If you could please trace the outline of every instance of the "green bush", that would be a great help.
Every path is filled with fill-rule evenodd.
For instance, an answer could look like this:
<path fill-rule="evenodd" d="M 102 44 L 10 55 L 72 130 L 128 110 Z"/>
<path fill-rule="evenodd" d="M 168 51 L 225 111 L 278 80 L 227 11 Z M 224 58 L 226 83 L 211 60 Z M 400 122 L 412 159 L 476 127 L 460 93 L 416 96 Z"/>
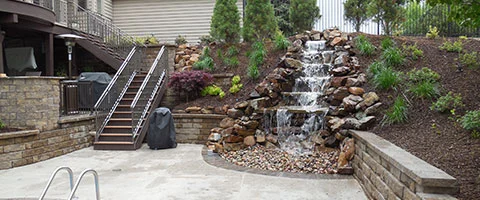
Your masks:
<path fill-rule="evenodd" d="M 211 57 L 207 57 L 202 60 L 200 60 L 194 63 L 193 66 L 196 69 L 203 70 L 207 70 L 213 71 L 214 69 L 214 62 L 212 58 Z"/>
<path fill-rule="evenodd" d="M 439 47 L 442 50 L 446 50 L 448 52 L 456 52 L 460 53 L 463 49 L 463 43 L 461 39 L 452 42 L 446 41 Z"/>
<path fill-rule="evenodd" d="M 426 37 L 430 39 L 435 39 L 439 36 L 439 32 L 437 28 L 438 27 L 435 27 L 429 26 L 429 30 L 426 34 Z"/>
<path fill-rule="evenodd" d="M 206 87 L 201 91 L 201 95 L 204 96 L 208 95 L 213 96 L 219 96 L 221 100 L 225 95 L 225 92 L 219 87 L 215 85 L 211 85 Z"/>
<path fill-rule="evenodd" d="M 258 68 L 256 65 L 249 65 L 248 68 L 248 76 L 253 79 L 257 79 L 260 75 Z"/>
<path fill-rule="evenodd" d="M 472 53 L 468 53 L 460 54 L 458 59 L 462 66 L 469 67 L 467 68 L 475 69 L 479 67 L 479 61 L 477 52 L 470 52 Z"/>
<path fill-rule="evenodd" d="M 186 44 L 188 43 L 185 36 L 179 35 L 178 36 L 175 40 L 175 44 L 178 45 Z"/>
<path fill-rule="evenodd" d="M 273 35 L 278 28 L 275 18 L 273 6 L 269 0 L 247 0 L 247 4 L 245 8 L 245 14 L 243 28 L 243 39 L 247 42 L 251 42 L 273 37 Z"/>
<path fill-rule="evenodd" d="M 440 75 L 436 72 L 427 67 L 423 67 L 421 70 L 413 69 L 409 72 L 407 74 L 408 77 L 411 82 L 415 83 L 428 82 L 432 82 L 432 83 L 436 82 L 440 79 Z"/>
<path fill-rule="evenodd" d="M 293 27 L 293 31 L 297 33 L 301 33 L 307 30 L 312 30 L 314 24 L 317 19 L 321 17 L 319 7 L 316 5 L 317 1 L 315 0 L 291 0 L 290 4 L 289 15 L 290 22 L 291 22 Z"/>
<path fill-rule="evenodd" d="M 228 43 L 237 43 L 240 39 L 240 14 L 236 5 L 237 1 L 235 0 L 216 0 L 215 6 L 211 20 L 210 33 L 213 38 L 218 41 Z"/>
<path fill-rule="evenodd" d="M 369 56 L 373 54 L 375 50 L 375 46 L 367 39 L 365 35 L 359 35 L 355 40 L 356 47 L 359 51 L 361 55 L 364 55 Z"/>
<path fill-rule="evenodd" d="M 386 112 L 383 124 L 392 124 L 405 122 L 407 120 L 407 116 L 408 108 L 406 103 L 404 99 L 400 97 L 397 97 L 392 106 Z"/>
<path fill-rule="evenodd" d="M 0 129 L 5 128 L 5 124 L 0 120 Z"/>
<path fill-rule="evenodd" d="M 239 53 L 239 49 L 235 46 L 230 46 L 227 50 L 226 54 L 225 55 L 225 56 L 230 57 L 237 56 Z"/>
<path fill-rule="evenodd" d="M 288 0 L 286 1 L 272 1 L 274 8 L 275 17 L 277 21 L 280 31 L 282 31 L 285 36 L 290 36 L 294 34 L 293 31 L 292 24 L 289 19 L 289 15 L 290 1 Z"/>
<path fill-rule="evenodd" d="M 455 94 L 452 92 L 447 92 L 449 93 L 445 95 L 440 97 L 436 102 L 433 102 L 430 108 L 432 110 L 440 112 L 445 112 L 449 111 L 453 109 L 457 109 L 458 107 L 462 107 L 465 105 L 462 103 L 462 99 L 461 94 Z"/>
<path fill-rule="evenodd" d="M 477 137 L 479 137 L 480 135 L 479 133 L 480 129 L 480 110 L 476 110 L 474 111 L 467 111 L 466 114 L 459 119 L 460 123 L 463 128 L 467 130 L 472 131 L 472 136 Z"/>
<path fill-rule="evenodd" d="M 385 66 L 383 62 L 380 61 L 376 61 L 369 65 L 369 66 L 367 70 L 370 74 L 370 75 L 374 76 L 378 74 L 379 72 L 385 68 Z"/>
<path fill-rule="evenodd" d="M 423 57 L 423 51 L 419 49 L 418 48 L 416 43 L 413 45 L 403 45 L 402 44 L 405 55 L 406 55 L 410 56 L 413 60 L 417 60 L 421 57 Z"/>
<path fill-rule="evenodd" d="M 208 45 L 213 42 L 214 42 L 214 39 L 209 35 L 204 35 L 200 37 L 199 38 L 200 42 L 198 42 L 202 45 Z"/>
<path fill-rule="evenodd" d="M 381 57 L 387 67 L 395 67 L 399 66 L 403 64 L 405 59 L 403 54 L 401 50 L 400 49 L 396 47 L 391 47 L 393 48 L 388 48 L 384 50 Z"/>
<path fill-rule="evenodd" d="M 438 96 L 440 93 L 437 83 L 427 81 L 423 81 L 425 82 L 422 82 L 410 85 L 409 89 L 410 93 L 411 91 L 415 97 L 420 98 L 424 98 L 431 99 Z"/>
<path fill-rule="evenodd" d="M 401 73 L 396 71 L 389 67 L 385 67 L 380 69 L 377 74 L 373 77 L 373 82 L 375 86 L 376 87 L 380 89 L 389 89 L 394 87 L 398 85 L 402 80 Z"/>
<path fill-rule="evenodd" d="M 385 50 L 386 49 L 394 47 L 395 45 L 394 41 L 389 37 L 384 37 L 386 38 L 382 39 L 381 44 L 381 48 Z"/>
<path fill-rule="evenodd" d="M 231 81 L 232 86 L 231 87 L 229 90 L 230 93 L 234 94 L 238 92 L 243 88 L 243 84 L 240 83 L 241 79 L 240 76 L 237 75 L 233 77 Z"/>
<path fill-rule="evenodd" d="M 230 58 L 225 58 L 223 59 L 223 63 L 229 67 L 235 67 L 239 66 L 240 62 L 239 64 L 239 61 L 237 57 L 232 57 Z"/>
<path fill-rule="evenodd" d="M 282 33 L 283 32 L 277 31 L 274 38 L 274 43 L 275 49 L 280 50 L 284 50 L 288 48 L 288 45 L 289 47 L 291 43 L 290 42 Z"/>

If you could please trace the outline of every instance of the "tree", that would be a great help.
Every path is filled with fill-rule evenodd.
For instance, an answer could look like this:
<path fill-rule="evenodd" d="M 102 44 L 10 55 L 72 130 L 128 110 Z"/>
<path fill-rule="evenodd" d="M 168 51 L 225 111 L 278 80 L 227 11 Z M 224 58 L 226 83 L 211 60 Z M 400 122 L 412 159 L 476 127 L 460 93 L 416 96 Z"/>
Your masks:
<path fill-rule="evenodd" d="M 368 13 L 366 12 L 365 12 L 368 8 L 370 1 L 371 0 L 347 0 L 344 4 L 345 17 L 347 21 L 348 21 L 354 25 L 355 27 L 356 32 L 359 32 L 360 30 L 361 25 L 365 23 L 365 21 L 369 19 Z"/>
<path fill-rule="evenodd" d="M 248 42 L 251 42 L 257 40 L 262 40 L 268 38 L 272 38 L 278 28 L 275 18 L 273 6 L 270 2 L 270 0 L 247 0 L 247 4 L 245 10 L 245 16 L 243 30 L 243 39 Z"/>
<path fill-rule="evenodd" d="M 291 0 L 290 8 L 289 10 L 290 22 L 292 23 L 293 29 L 294 32 L 299 33 L 307 30 L 311 30 L 312 29 L 316 19 L 320 18 L 321 17 L 319 9 L 316 4 L 317 0 Z"/>
<path fill-rule="evenodd" d="M 405 4 L 405 0 L 371 0 L 369 7 L 369 12 L 370 16 L 373 16 L 374 21 L 381 24 L 386 35 L 391 35 L 394 29 L 403 19 L 403 13 L 404 9 L 401 5 Z"/>
<path fill-rule="evenodd" d="M 237 0 L 217 0 L 214 8 L 214 12 L 212 17 L 210 30 L 210 34 L 215 40 L 228 43 L 237 43 L 240 38 L 240 17 L 238 9 L 236 5 Z"/>
<path fill-rule="evenodd" d="M 451 8 L 449 17 L 458 23 L 463 26 L 467 26 L 480 27 L 480 1 L 476 0 L 427 0 L 427 3 L 431 5 L 446 4 L 451 6 Z"/>
<path fill-rule="evenodd" d="M 275 15 L 280 31 L 282 31 L 285 36 L 290 36 L 294 34 L 292 25 L 289 19 L 290 0 L 286 0 L 282 1 L 276 0 L 278 1 L 272 1 L 272 3 L 274 7 Z"/>

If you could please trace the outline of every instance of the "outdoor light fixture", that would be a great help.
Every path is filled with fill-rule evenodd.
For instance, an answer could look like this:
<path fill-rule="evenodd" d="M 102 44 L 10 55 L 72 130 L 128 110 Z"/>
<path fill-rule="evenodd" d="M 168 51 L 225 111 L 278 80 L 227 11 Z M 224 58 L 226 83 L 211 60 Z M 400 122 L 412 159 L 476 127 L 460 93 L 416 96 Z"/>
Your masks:
<path fill-rule="evenodd" d="M 57 35 L 56 38 L 61 38 L 65 40 L 65 45 L 67 46 L 68 50 L 68 59 L 69 63 L 68 68 L 68 78 L 71 79 L 72 75 L 72 69 L 71 64 L 73 47 L 75 46 L 75 40 L 80 39 L 84 39 L 86 38 L 77 35 L 71 34 L 60 34 L 62 35 Z"/>

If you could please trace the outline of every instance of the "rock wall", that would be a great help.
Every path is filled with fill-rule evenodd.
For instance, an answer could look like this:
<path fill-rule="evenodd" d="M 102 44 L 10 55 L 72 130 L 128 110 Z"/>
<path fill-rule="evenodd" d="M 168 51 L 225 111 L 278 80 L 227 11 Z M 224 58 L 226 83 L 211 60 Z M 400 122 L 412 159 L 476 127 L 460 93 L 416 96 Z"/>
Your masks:
<path fill-rule="evenodd" d="M 52 77 L 10 77 L 6 78 L 0 78 L 0 119 L 7 127 L 21 127 L 37 129 L 41 131 L 46 131 L 55 129 L 59 126 L 57 122 L 60 112 L 60 78 Z"/>
<path fill-rule="evenodd" d="M 175 124 L 176 136 L 176 141 L 179 143 L 184 143 L 205 144 L 207 141 L 209 135 L 212 128 L 217 127 L 220 121 L 225 117 L 224 115 L 208 114 L 178 114 L 174 113 L 173 116 Z"/>
<path fill-rule="evenodd" d="M 89 132 L 94 129 L 94 116 L 76 117 L 61 118 L 58 122 L 60 128 L 55 130 L 41 131 L 36 130 L 5 133 L 0 134 L 0 169 L 6 169 L 25 165 L 45 160 L 62 155 L 90 146 L 93 140 L 93 136 Z M 57 115 L 54 119 L 58 120 Z"/>
<path fill-rule="evenodd" d="M 456 199 L 449 195 L 458 192 L 458 187 L 456 179 L 437 168 L 414 156 L 402 149 L 372 133 L 359 131 L 349 131 L 355 140 L 355 154 L 352 165 L 354 170 L 354 176 L 361 184 L 366 194 L 372 199 L 399 199 L 416 200 L 425 199 L 434 200 L 447 199 L 451 200 Z"/>

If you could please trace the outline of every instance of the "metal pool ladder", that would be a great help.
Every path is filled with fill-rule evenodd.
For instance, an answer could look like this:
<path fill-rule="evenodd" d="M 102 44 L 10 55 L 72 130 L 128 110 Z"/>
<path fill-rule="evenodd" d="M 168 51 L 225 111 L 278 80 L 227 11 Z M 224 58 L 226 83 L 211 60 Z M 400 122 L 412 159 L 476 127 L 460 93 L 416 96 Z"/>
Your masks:
<path fill-rule="evenodd" d="M 73 172 L 70 167 L 62 166 L 63 167 L 58 167 L 52 174 L 47 184 L 40 197 L 39 196 L 39 200 L 43 200 L 53 180 L 58 172 L 62 170 L 66 170 L 68 172 L 69 176 L 70 189 L 71 191 L 69 195 L 68 200 L 72 200 L 74 197 L 74 195 L 85 174 L 90 173 L 92 173 L 94 177 L 95 187 L 96 196 L 96 200 L 100 200 L 99 187 L 98 174 L 95 170 L 91 169 L 87 169 L 82 172 L 76 182 L 74 186 L 73 183 Z"/>

